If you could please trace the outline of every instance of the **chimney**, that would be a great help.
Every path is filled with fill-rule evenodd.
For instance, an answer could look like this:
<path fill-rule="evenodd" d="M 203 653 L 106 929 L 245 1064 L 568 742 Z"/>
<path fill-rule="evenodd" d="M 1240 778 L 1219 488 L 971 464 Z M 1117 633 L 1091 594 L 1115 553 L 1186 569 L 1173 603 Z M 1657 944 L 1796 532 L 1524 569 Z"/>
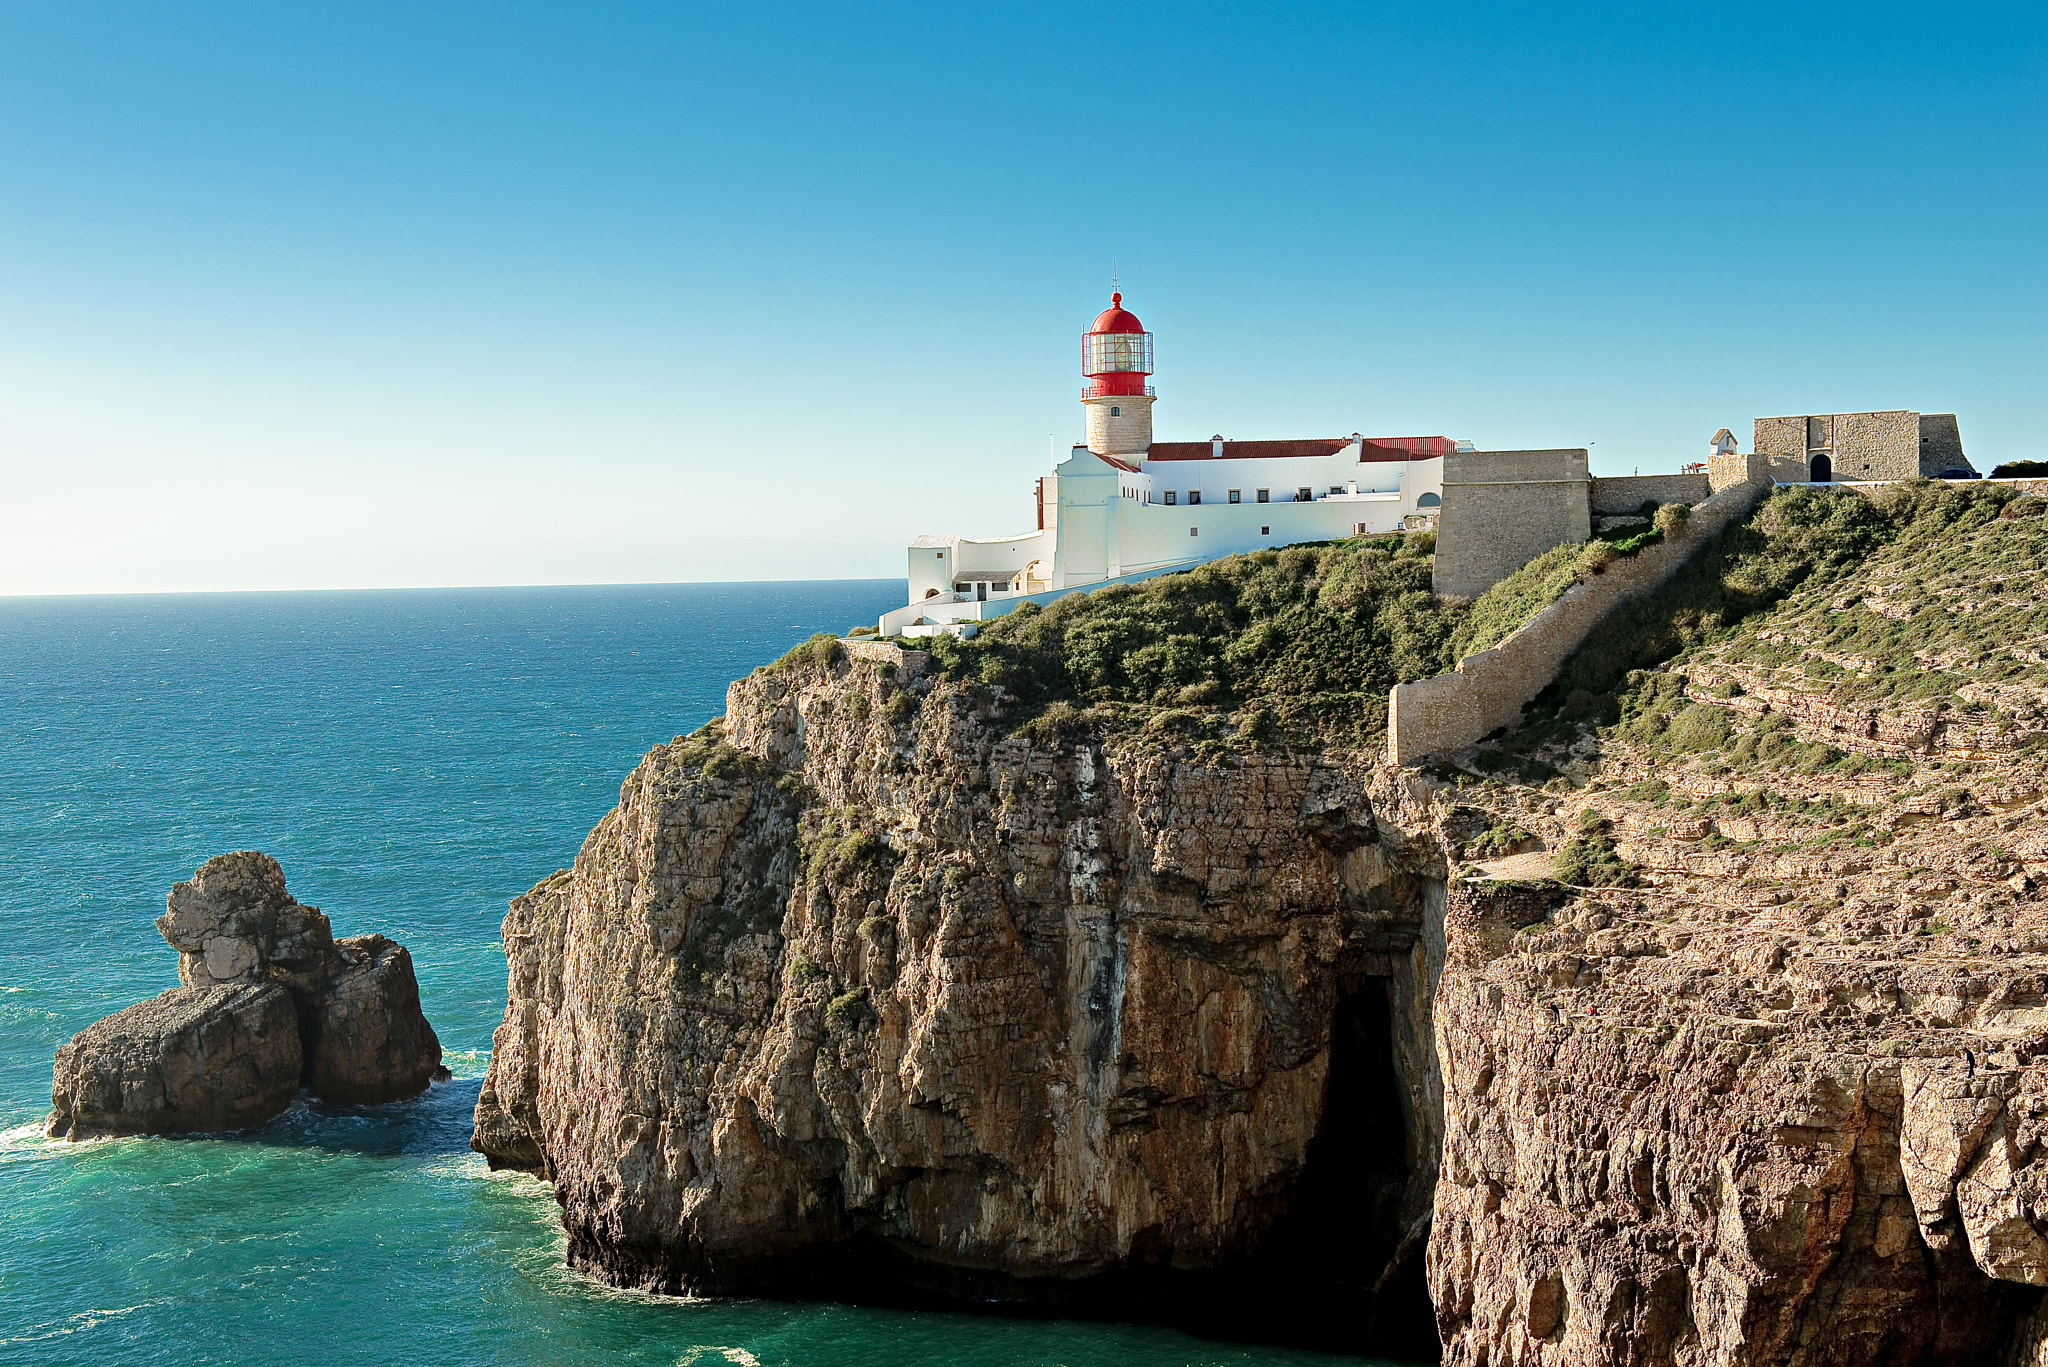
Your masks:
<path fill-rule="evenodd" d="M 1224 437 L 1220 434 L 1214 434 L 1211 439 L 1212 449 L 1212 458 L 1220 458 L 1223 454 Z"/>

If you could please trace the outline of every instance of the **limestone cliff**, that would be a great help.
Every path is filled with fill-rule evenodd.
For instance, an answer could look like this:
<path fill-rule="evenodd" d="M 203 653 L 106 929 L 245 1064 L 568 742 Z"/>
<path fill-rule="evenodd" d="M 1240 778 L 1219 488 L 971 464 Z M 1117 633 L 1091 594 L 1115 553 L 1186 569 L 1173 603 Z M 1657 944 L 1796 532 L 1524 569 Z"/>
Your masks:
<path fill-rule="evenodd" d="M 1893 499 L 1779 494 L 1670 583 L 1592 635 L 1518 730 L 1421 771 L 1262 739 L 1251 690 L 1284 679 L 1309 617 L 1205 647 L 1193 632 L 1138 646 L 1098 621 L 1083 642 L 1022 622 L 1001 655 L 951 658 L 944 677 L 891 647 L 821 645 L 733 685 L 724 721 L 650 753 L 575 861 L 516 902 L 504 925 L 512 991 L 477 1115 L 476 1148 L 555 1184 L 575 1265 L 616 1283 L 674 1291 L 1022 1300 L 1143 1317 L 1234 1301 L 1258 1319 L 1215 1327 L 1460 1364 L 1799 1367 L 2048 1362 L 2048 824 L 2048 501 L 1912 488 Z M 1345 581 L 1304 559 L 1296 612 L 1323 611 Z M 1014 705 L 1039 670 L 1058 667 L 1074 704 Z M 1113 691 L 1154 676 L 1148 704 L 1117 721 Z M 1306 694 L 1268 716 L 1317 717 Z"/>
<path fill-rule="evenodd" d="M 1441 1114 L 1426 1009 L 1437 962 L 1430 936 L 1445 872 L 1437 847 L 1378 819 L 1361 769 L 1296 755 L 1199 764 L 1139 747 L 1011 733 L 998 690 L 919 677 L 923 657 L 870 646 L 859 658 L 797 659 L 733 685 L 724 722 L 651 752 L 567 870 L 516 901 L 505 923 L 511 997 L 479 1108 L 475 1145 L 494 1162 L 546 1176 L 562 1201 L 572 1263 L 616 1283 L 671 1291 L 848 1295 L 926 1293 L 1180 1314 L 1202 1301 L 1329 1291 L 1336 1338 L 1413 1336 L 1434 1349 L 1418 1279 Z M 1375 1325 L 1375 1286 L 1400 1313 Z M 1231 1295 L 1209 1296 L 1216 1271 L 1229 1270 Z"/>

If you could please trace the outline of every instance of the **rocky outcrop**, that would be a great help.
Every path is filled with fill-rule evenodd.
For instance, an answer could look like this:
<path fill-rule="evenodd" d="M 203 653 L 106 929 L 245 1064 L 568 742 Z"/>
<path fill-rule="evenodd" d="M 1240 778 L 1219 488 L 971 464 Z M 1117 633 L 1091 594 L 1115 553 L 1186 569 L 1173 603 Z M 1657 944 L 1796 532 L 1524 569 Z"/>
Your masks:
<path fill-rule="evenodd" d="M 515 901 L 503 927 L 511 982 L 472 1141 L 493 1163 L 545 1176 L 562 1202 L 571 1263 L 617 1284 L 695 1293 L 990 1297 L 1131 1314 L 1240 1307 L 1262 1322 L 1293 1306 L 1339 1341 L 1433 1339 L 1419 1283 L 1440 1116 L 1426 1008 L 1437 961 L 1428 924 L 1443 872 L 1436 851 L 1380 821 L 1357 773 L 1312 757 L 1246 756 L 1206 765 L 1144 748 L 1012 732 L 998 692 L 909 676 L 871 658 L 788 664 L 734 684 L 723 725 L 652 751 L 567 870 Z"/>
<path fill-rule="evenodd" d="M 335 941 L 325 914 L 290 897 L 280 865 L 266 854 L 245 851 L 217 856 L 172 890 L 157 928 L 178 952 L 181 987 L 100 1020 L 58 1051 L 53 1079 L 53 1110 L 45 1128 L 52 1137 L 80 1139 L 115 1135 L 221 1131 L 255 1126 L 283 1111 L 303 1084 L 330 1103 L 378 1103 L 417 1095 L 435 1078 L 445 1078 L 438 1040 L 421 1011 L 417 984 L 407 950 L 379 934 Z"/>
<path fill-rule="evenodd" d="M 317 1035 L 309 1051 L 308 1084 L 323 1099 L 336 1103 L 378 1104 L 419 1094 L 437 1074 L 445 1077 L 438 1040 L 421 1010 L 417 983 L 408 950 L 380 934 L 335 941 L 335 966 L 319 994 Z"/>
<path fill-rule="evenodd" d="M 1132 1315 L 1187 1314 L 1190 1300 L 1250 1302 L 1266 1335 L 1289 1333 L 1305 1300 L 1337 1308 L 1313 1338 L 1333 1346 L 1475 1365 L 2048 1363 L 2048 964 L 2029 935 L 2042 783 L 2020 774 L 1986 777 L 1984 805 L 1942 800 L 2003 846 L 1988 857 L 1965 831 L 1914 827 L 1887 856 L 1810 841 L 1845 809 L 1812 790 L 1774 798 L 1772 840 L 1741 851 L 1678 806 L 1678 773 L 1609 754 L 1607 774 L 1566 797 L 1500 782 L 1482 789 L 1368 761 L 1247 753 L 1203 764 L 1135 735 L 1115 743 L 1010 725 L 999 692 L 843 661 L 786 665 L 735 684 L 723 724 L 650 753 L 568 869 L 516 901 L 504 924 L 511 992 L 477 1115 L 476 1149 L 554 1184 L 576 1267 L 616 1283 L 676 1292 L 1003 1298 Z M 1452 875 L 1465 848 L 1559 848 L 1604 828 L 1640 857 L 1673 842 L 1718 842 L 1710 868 L 1667 858 L 1626 886 L 1590 889 Z M 1783 878 L 1796 859 L 1856 874 Z M 1901 811 L 1930 799 L 1894 781 Z"/>
<path fill-rule="evenodd" d="M 2040 1059 L 2044 979 L 2039 971 L 1888 962 L 1782 933 L 1677 914 L 1669 902 L 1608 893 L 1600 906 L 1530 904 L 1531 892 L 1483 885 L 1453 891 L 1448 968 L 1435 1019 L 1449 1112 L 1429 1271 L 1449 1363 L 1997 1363 L 2019 1341 L 2048 1281 L 2048 1059 Z"/>
<path fill-rule="evenodd" d="M 258 852 L 243 851 L 213 857 L 188 880 L 174 886 L 167 899 L 167 911 L 155 922 L 160 933 L 179 954 L 179 980 L 188 987 L 247 982 L 275 982 L 290 989 L 298 1001 L 314 1002 L 335 965 L 335 948 L 328 919 L 318 908 L 299 905 L 289 894 L 282 869 L 275 860 Z"/>
<path fill-rule="evenodd" d="M 58 1050 L 54 1071 L 52 1112 L 45 1129 L 52 1138 L 79 1139 L 131 1135 L 235 1130 L 259 1124 L 286 1109 L 299 1086 L 303 1052 L 290 992 L 272 985 L 178 987 L 100 1020 Z"/>

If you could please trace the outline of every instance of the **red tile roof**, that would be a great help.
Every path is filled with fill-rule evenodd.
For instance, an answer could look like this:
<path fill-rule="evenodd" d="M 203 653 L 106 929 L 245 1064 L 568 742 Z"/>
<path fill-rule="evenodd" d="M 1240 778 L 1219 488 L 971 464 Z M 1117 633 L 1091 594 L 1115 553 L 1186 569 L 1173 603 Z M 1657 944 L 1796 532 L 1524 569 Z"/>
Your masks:
<path fill-rule="evenodd" d="M 1223 457 L 1227 459 L 1262 459 L 1335 455 L 1351 444 L 1350 438 L 1249 441 L 1224 441 Z M 1442 436 L 1373 438 L 1362 441 L 1360 463 L 1371 463 L 1425 459 L 1450 453 L 1455 449 L 1455 442 Z M 1153 461 L 1210 459 L 1213 455 L 1213 442 L 1157 442 L 1150 447 L 1146 459 Z"/>
<path fill-rule="evenodd" d="M 1119 470 L 1131 473 L 1143 473 L 1140 467 L 1115 457 L 1097 453 L 1097 458 L 1109 465 Z"/>
<path fill-rule="evenodd" d="M 1364 439 L 1367 450 L 1366 459 L 1402 459 L 1429 458 L 1450 454 L 1456 450 L 1456 443 L 1451 439 L 1441 436 L 1417 436 L 1413 437 L 1385 437 Z M 1381 457 L 1371 454 L 1373 448 L 1381 448 L 1404 454 Z"/>

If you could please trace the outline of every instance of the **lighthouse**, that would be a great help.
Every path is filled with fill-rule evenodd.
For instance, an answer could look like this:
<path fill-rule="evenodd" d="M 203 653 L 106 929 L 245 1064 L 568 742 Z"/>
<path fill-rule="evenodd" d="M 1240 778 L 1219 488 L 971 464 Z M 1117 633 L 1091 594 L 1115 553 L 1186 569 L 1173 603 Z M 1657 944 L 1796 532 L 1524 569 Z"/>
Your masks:
<path fill-rule="evenodd" d="M 1443 504 L 1443 466 L 1456 445 L 1444 436 L 1369 438 L 1359 435 L 1270 440 L 1154 441 L 1153 338 L 1116 292 L 1081 337 L 1086 443 L 1070 446 L 1033 485 L 1034 529 L 1016 535 L 984 538 L 944 534 L 918 535 L 907 546 L 908 602 L 877 621 L 882 637 L 970 636 L 984 622 L 1027 602 L 1043 605 L 1066 593 L 1141 580 L 1242 552 L 1432 526 Z"/>
<path fill-rule="evenodd" d="M 1152 406 L 1155 400 L 1154 389 L 1146 383 L 1154 370 L 1153 339 L 1136 316 L 1123 308 L 1121 293 L 1112 293 L 1111 307 L 1099 314 L 1083 338 L 1083 372 L 1088 381 L 1081 394 L 1087 421 L 1087 448 L 1096 455 L 1142 458 L 1152 445 Z"/>

